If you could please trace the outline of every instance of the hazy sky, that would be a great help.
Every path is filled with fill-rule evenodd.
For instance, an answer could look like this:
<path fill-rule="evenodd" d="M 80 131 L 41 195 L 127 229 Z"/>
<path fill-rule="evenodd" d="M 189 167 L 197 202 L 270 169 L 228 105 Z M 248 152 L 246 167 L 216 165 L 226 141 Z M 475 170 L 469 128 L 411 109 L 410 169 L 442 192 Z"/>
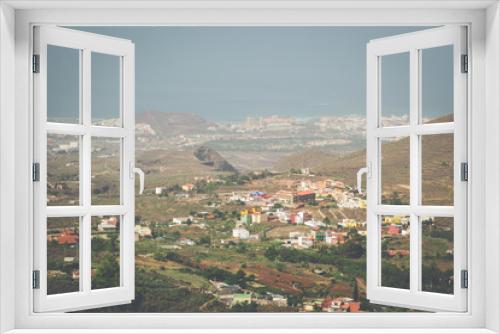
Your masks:
<path fill-rule="evenodd" d="M 79 29 L 130 39 L 136 44 L 136 112 L 151 111 L 188 112 L 197 114 L 209 120 L 220 121 L 240 120 L 246 117 L 277 114 L 301 117 L 310 117 L 328 115 L 365 114 L 366 74 L 366 44 L 372 39 L 413 31 L 418 28 L 378 27 L 135 27 L 94 27 Z M 111 59 L 92 62 L 95 86 L 93 90 L 95 114 L 101 118 L 110 118 L 117 107 L 115 95 L 117 73 Z M 437 56 L 426 69 L 426 84 L 428 88 L 428 115 L 443 114 L 443 110 L 449 110 L 452 91 L 449 79 L 450 66 L 446 67 L 445 58 Z M 54 116 L 62 116 L 76 99 L 77 88 L 68 83 L 66 69 L 73 67 L 63 52 L 52 52 L 48 63 L 59 69 L 49 76 L 49 86 L 66 94 L 49 94 L 49 112 Z M 404 60 L 385 72 L 392 98 L 386 102 L 389 113 L 400 113 L 408 103 L 407 75 L 403 74 Z"/>

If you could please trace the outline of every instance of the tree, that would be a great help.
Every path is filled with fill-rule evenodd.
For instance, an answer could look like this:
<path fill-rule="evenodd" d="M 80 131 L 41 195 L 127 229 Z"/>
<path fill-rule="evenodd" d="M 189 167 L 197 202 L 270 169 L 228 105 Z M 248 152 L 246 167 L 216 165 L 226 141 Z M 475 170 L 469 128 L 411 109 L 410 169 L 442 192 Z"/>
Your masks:
<path fill-rule="evenodd" d="M 114 287 L 119 286 L 120 282 L 120 270 L 118 262 L 113 254 L 106 254 L 96 266 L 96 275 L 92 283 L 92 288 L 95 289 L 101 288 Z"/>
<path fill-rule="evenodd" d="M 273 205 L 273 209 L 282 209 L 283 207 L 284 206 L 280 203 L 276 203 Z"/>
<path fill-rule="evenodd" d="M 210 236 L 202 236 L 199 241 L 200 244 L 210 245 L 211 244 L 211 240 Z"/>
<path fill-rule="evenodd" d="M 276 269 L 279 271 L 284 271 L 286 268 L 285 264 L 281 262 L 277 261 L 275 264 Z"/>
<path fill-rule="evenodd" d="M 278 251 L 276 247 L 275 246 L 271 246 L 266 249 L 264 253 L 265 257 L 269 259 L 270 260 L 274 261 L 278 255 Z"/>
<path fill-rule="evenodd" d="M 360 300 L 360 296 L 358 283 L 356 279 L 354 279 L 354 283 L 353 292 L 352 298 L 356 301 L 358 301 Z"/>
<path fill-rule="evenodd" d="M 303 299 L 302 295 L 288 295 L 287 298 L 287 305 L 292 307 L 296 307 L 301 305 L 302 303 L 302 299 Z"/>
<path fill-rule="evenodd" d="M 245 302 L 241 303 L 238 303 L 231 307 L 231 311 L 234 312 L 257 312 L 257 305 L 255 302 L 247 303 L 249 302 Z"/>
<path fill-rule="evenodd" d="M 224 219 L 225 215 L 226 214 L 222 211 L 218 209 L 216 209 L 213 211 L 213 215 L 217 218 L 220 219 Z"/>

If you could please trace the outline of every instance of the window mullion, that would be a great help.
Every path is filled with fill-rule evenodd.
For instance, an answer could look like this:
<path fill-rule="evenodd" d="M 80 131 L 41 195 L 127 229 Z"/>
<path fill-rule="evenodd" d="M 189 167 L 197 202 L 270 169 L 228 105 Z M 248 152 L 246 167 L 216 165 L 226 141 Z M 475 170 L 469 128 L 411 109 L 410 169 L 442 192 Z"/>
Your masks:
<path fill-rule="evenodd" d="M 91 199 L 91 135 L 89 130 L 91 122 L 91 51 L 84 48 L 82 60 L 82 105 L 82 121 L 85 132 L 82 139 L 82 156 L 80 169 L 81 171 L 81 187 L 83 196 L 82 201 L 85 212 L 82 221 L 80 245 L 80 250 L 81 262 L 80 266 L 82 291 L 86 292 L 90 292 L 91 288 L 91 217 L 90 213 Z"/>
<path fill-rule="evenodd" d="M 419 122 L 419 60 L 419 51 L 416 49 L 411 49 L 410 52 L 410 207 L 414 208 L 418 207 L 420 195 L 420 162 L 419 137 L 416 130 Z M 419 219 L 415 212 L 411 212 L 410 219 L 410 290 L 413 292 L 418 292 L 421 273 L 420 267 L 420 236 Z"/>

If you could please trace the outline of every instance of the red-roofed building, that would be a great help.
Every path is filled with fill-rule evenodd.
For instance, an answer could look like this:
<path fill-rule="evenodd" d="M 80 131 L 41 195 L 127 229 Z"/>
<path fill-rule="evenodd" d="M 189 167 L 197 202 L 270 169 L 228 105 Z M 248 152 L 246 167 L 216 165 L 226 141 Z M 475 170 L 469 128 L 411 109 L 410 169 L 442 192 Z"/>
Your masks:
<path fill-rule="evenodd" d="M 75 231 L 70 229 L 64 229 L 58 236 L 57 240 L 60 245 L 73 245 L 77 243 L 78 243 L 79 238 Z"/>
<path fill-rule="evenodd" d="M 353 301 L 349 303 L 349 312 L 354 313 L 359 312 L 360 310 L 360 306 L 361 304 L 362 303 Z"/>
<path fill-rule="evenodd" d="M 294 203 L 303 203 L 314 202 L 316 198 L 316 195 L 314 191 L 310 190 L 306 190 L 304 191 L 300 191 L 295 194 L 293 198 Z"/>
<path fill-rule="evenodd" d="M 387 255 L 391 257 L 398 255 L 403 256 L 409 256 L 409 250 L 403 249 L 397 249 L 399 250 L 394 249 L 390 249 L 386 251 Z"/>
<path fill-rule="evenodd" d="M 401 234 L 401 228 L 398 226 L 394 224 L 391 224 L 387 229 L 387 234 L 391 235 L 396 236 Z"/>
<path fill-rule="evenodd" d="M 323 301 L 321 305 L 322 311 L 327 312 L 360 312 L 360 301 L 355 301 L 351 298 L 347 297 L 335 297 L 337 298 L 326 297 Z"/>

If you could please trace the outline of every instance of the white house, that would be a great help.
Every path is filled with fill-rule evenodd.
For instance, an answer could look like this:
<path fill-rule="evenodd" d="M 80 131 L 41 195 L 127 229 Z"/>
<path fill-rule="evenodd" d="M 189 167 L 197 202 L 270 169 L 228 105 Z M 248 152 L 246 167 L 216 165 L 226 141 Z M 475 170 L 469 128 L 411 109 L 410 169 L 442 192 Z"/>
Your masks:
<path fill-rule="evenodd" d="M 118 223 L 118 221 L 116 217 L 112 217 L 108 219 L 103 219 L 102 218 L 101 223 L 98 224 L 97 228 L 99 232 L 115 231 L 117 227 Z"/>
<path fill-rule="evenodd" d="M 193 221 L 193 216 L 188 216 L 186 217 L 175 217 L 172 219 L 172 223 L 178 225 L 186 223 L 188 220 Z"/>
<path fill-rule="evenodd" d="M 250 235 L 250 232 L 244 228 L 240 227 L 233 229 L 233 237 L 236 238 L 244 240 L 249 239 Z"/>
<path fill-rule="evenodd" d="M 309 248 L 313 246 L 314 242 L 313 238 L 311 237 L 300 236 L 299 238 L 298 236 L 298 246 L 302 248 Z"/>
<path fill-rule="evenodd" d="M 135 225 L 135 233 L 139 236 L 144 238 L 145 237 L 150 237 L 152 236 L 152 232 L 150 228 L 151 227 L 140 225 Z"/>

